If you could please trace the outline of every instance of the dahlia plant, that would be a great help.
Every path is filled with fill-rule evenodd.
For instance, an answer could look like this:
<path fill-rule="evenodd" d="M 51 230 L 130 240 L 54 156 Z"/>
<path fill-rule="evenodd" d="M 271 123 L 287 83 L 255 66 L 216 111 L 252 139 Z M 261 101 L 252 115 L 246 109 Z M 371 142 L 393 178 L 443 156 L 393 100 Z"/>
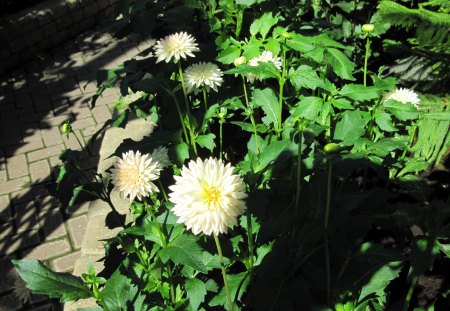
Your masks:
<path fill-rule="evenodd" d="M 78 154 L 65 150 L 60 157 L 65 163 L 59 173 L 54 194 L 67 206 L 86 200 L 100 199 L 110 205 L 120 232 L 105 243 L 107 268 L 99 274 L 90 267 L 82 277 L 54 273 L 37 261 L 15 261 L 18 272 L 32 291 L 67 301 L 93 297 L 103 310 L 378 310 L 419 305 L 414 299 L 420 279 L 439 261 L 449 254 L 448 196 L 437 194 L 437 189 L 423 182 L 419 174 L 435 163 L 415 157 L 412 151 L 423 119 L 443 120 L 447 113 L 430 113 L 426 97 L 412 89 L 400 87 L 394 75 L 377 66 L 376 42 L 390 27 L 376 15 L 363 25 L 355 20 L 346 21 L 353 34 L 344 36 L 316 21 L 324 12 L 314 5 L 314 20 L 299 21 L 296 15 L 308 6 L 282 4 L 276 14 L 271 10 L 279 1 L 186 1 L 185 5 L 152 1 L 143 15 L 138 4 L 124 14 L 134 28 L 154 13 L 153 35 L 163 36 L 137 59 L 125 63 L 121 68 L 108 70 L 92 102 L 107 88 L 120 84 L 123 95 L 116 103 L 116 117 L 105 126 L 124 126 L 130 115 L 151 120 L 158 125 L 153 133 L 139 142 L 125 139 L 115 152 L 117 159 L 109 171 L 95 175 L 95 183 L 86 183 L 82 177 Z M 130 200 L 129 218 L 119 214 L 110 200 L 110 191 L 117 191 Z M 445 305 L 446 292 L 440 291 L 429 304 Z M 404 282 L 403 288 L 395 288 L 396 282 Z M 150 30 L 142 28 L 142 36 Z"/>

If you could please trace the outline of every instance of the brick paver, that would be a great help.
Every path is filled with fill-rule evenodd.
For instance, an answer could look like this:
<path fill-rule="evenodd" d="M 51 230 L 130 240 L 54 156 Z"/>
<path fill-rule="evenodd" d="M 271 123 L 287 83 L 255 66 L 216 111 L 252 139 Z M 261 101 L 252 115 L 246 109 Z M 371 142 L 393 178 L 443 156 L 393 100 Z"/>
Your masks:
<path fill-rule="evenodd" d="M 72 272 L 76 260 L 80 257 L 83 238 L 87 224 L 87 215 L 89 203 L 71 207 L 68 211 L 56 200 L 48 195 L 45 185 L 55 178 L 53 168 L 61 163 L 58 156 L 64 148 L 81 149 L 78 143 L 72 134 L 68 138 L 60 132 L 59 125 L 70 117 L 74 121 L 72 125 L 82 144 L 93 143 L 90 139 L 112 115 L 111 107 L 119 97 L 118 89 L 107 90 L 104 96 L 98 98 L 95 108 L 91 110 L 89 106 L 91 97 L 96 90 L 95 71 L 107 64 L 108 68 L 115 67 L 129 57 L 135 56 L 143 48 L 138 48 L 138 44 L 126 39 L 124 44 L 108 35 L 95 36 L 93 32 L 89 32 L 31 61 L 0 79 L 0 268 L 3 278 L 0 284 L 0 310 L 48 310 L 47 298 L 33 295 L 32 301 L 23 306 L 12 291 L 17 274 L 10 261 L 15 258 L 32 258 L 39 259 L 57 271 Z M 95 154 L 80 165 L 84 167 L 96 167 L 99 156 Z"/>

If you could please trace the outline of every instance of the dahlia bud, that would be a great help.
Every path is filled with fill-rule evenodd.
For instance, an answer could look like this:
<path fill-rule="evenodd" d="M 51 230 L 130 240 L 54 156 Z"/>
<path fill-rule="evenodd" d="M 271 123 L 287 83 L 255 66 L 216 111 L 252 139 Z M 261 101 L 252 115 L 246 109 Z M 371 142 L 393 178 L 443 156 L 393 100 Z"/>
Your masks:
<path fill-rule="evenodd" d="M 365 24 L 362 26 L 362 30 L 363 32 L 368 34 L 373 32 L 374 30 L 374 24 Z"/>
<path fill-rule="evenodd" d="M 288 32 L 283 32 L 281 35 L 282 37 L 286 39 L 289 39 L 293 36 Z"/>
<path fill-rule="evenodd" d="M 244 56 L 240 56 L 242 57 L 239 57 L 234 60 L 234 64 L 236 67 L 242 64 L 244 64 L 248 61 L 247 60 Z"/>
<path fill-rule="evenodd" d="M 329 143 L 325 145 L 323 151 L 328 154 L 333 154 L 337 153 L 340 149 L 340 146 L 338 144 L 334 143 Z"/>
<path fill-rule="evenodd" d="M 64 134 L 68 134 L 72 132 L 72 128 L 70 122 L 67 121 L 63 123 L 60 127 L 61 132 Z"/>

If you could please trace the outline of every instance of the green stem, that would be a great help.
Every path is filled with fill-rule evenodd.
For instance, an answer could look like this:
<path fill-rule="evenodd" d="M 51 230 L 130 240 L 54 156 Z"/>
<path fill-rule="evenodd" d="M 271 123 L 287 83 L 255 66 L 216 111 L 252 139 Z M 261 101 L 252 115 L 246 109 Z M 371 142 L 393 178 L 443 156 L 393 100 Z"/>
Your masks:
<path fill-rule="evenodd" d="M 160 179 L 158 179 L 159 184 L 161 189 L 161 191 L 166 202 L 167 200 L 168 202 L 168 197 L 164 187 Z"/>
<path fill-rule="evenodd" d="M 221 161 L 222 157 L 223 149 L 222 151 L 223 145 L 223 129 L 222 131 L 223 126 L 223 122 L 219 121 L 219 158 Z"/>
<path fill-rule="evenodd" d="M 225 269 L 222 251 L 219 240 L 217 236 L 218 235 L 214 235 L 214 238 L 218 252 L 221 266 L 222 275 L 225 289 L 230 311 L 233 311 L 233 304 L 230 293 L 228 285 L 227 277 Z"/>
<path fill-rule="evenodd" d="M 408 310 L 411 299 L 418 280 L 418 276 L 414 276 L 411 281 L 411 283 L 406 297 L 405 302 L 403 309 L 403 311 L 407 311 Z"/>
<path fill-rule="evenodd" d="M 414 124 L 411 131 L 408 141 L 408 145 L 404 151 L 399 159 L 400 164 L 401 163 L 403 162 L 405 158 L 407 153 L 412 145 L 414 140 L 415 134 L 417 128 L 417 124 Z M 395 168 L 392 174 L 392 177 L 396 177 L 397 173 L 398 173 L 399 169 Z"/>
<path fill-rule="evenodd" d="M 184 98 L 185 100 L 186 110 L 188 113 L 188 114 L 190 113 L 189 102 L 187 95 L 187 93 L 184 80 L 181 64 L 181 60 L 177 62 L 178 68 L 179 73 L 182 87 Z"/>
<path fill-rule="evenodd" d="M 253 243 L 252 224 L 251 219 L 251 215 L 249 210 L 248 207 L 246 211 L 247 227 L 248 243 L 249 253 L 249 257 L 250 267 L 253 267 L 254 262 Z"/>
<path fill-rule="evenodd" d="M 172 267 L 171 262 L 169 261 L 167 262 L 168 266 L 168 275 L 170 290 L 171 301 L 174 306 L 176 303 L 175 291 L 173 282 Z"/>
<path fill-rule="evenodd" d="M 301 176 L 302 170 L 301 172 L 302 160 L 302 155 L 303 131 L 299 131 L 299 135 L 298 133 L 299 139 L 298 147 L 297 166 L 297 174 L 296 178 L 297 180 L 296 193 L 295 206 L 297 211 L 301 213 L 299 206 L 300 199 L 301 181 Z"/>
<path fill-rule="evenodd" d="M 282 127 L 282 118 L 283 102 L 283 98 L 284 86 L 286 74 L 286 48 L 284 44 L 282 48 L 283 49 L 282 70 L 282 75 L 279 84 L 280 91 L 279 92 L 279 112 L 278 133 L 278 137 L 282 136 L 281 135 Z M 286 39 L 285 42 L 283 43 L 286 43 Z"/>
<path fill-rule="evenodd" d="M 95 282 L 93 285 L 93 287 L 94 297 L 99 301 L 105 311 L 109 311 L 109 310 L 105 301 L 101 293 L 98 288 L 98 286 Z"/>
<path fill-rule="evenodd" d="M 257 137 L 257 133 L 255 120 L 253 115 L 253 111 L 252 109 L 252 113 L 250 116 L 251 121 L 253 126 L 255 138 L 255 148 L 257 152 L 258 154 L 259 152 L 259 150 Z M 247 107 L 250 109 L 250 105 L 249 103 L 247 90 L 246 83 L 244 76 L 242 76 L 242 81 L 243 85 L 244 95 Z"/>
<path fill-rule="evenodd" d="M 207 97 L 206 90 L 207 89 L 203 88 L 203 98 L 204 102 L 205 114 L 208 109 Z"/>
<path fill-rule="evenodd" d="M 88 150 L 86 149 L 85 148 L 81 142 L 81 141 L 75 131 L 70 132 L 73 134 L 81 148 L 84 153 L 87 159 L 88 158 L 90 157 L 90 154 Z"/>
<path fill-rule="evenodd" d="M 331 200 L 331 196 L 332 176 L 332 166 L 331 159 L 329 159 L 328 162 L 328 166 L 327 185 L 327 190 L 326 205 L 325 216 L 324 225 L 324 229 L 327 230 L 328 228 L 330 212 Z"/>
<path fill-rule="evenodd" d="M 175 95 L 169 90 L 163 87 L 162 87 L 172 98 L 174 101 L 179 117 L 182 127 L 186 142 L 187 143 L 189 143 L 189 138 L 183 119 L 182 111 L 181 111 L 179 103 Z"/>
<path fill-rule="evenodd" d="M 324 240 L 325 246 L 325 250 L 326 270 L 326 296 L 327 306 L 331 306 L 331 276 L 330 257 L 330 253 L 328 237 L 326 231 L 325 233 Z"/>
<path fill-rule="evenodd" d="M 364 66 L 364 70 L 363 83 L 365 87 L 367 84 L 367 70 L 368 60 L 370 53 L 370 40 L 369 36 L 367 36 L 366 40 L 365 53 Z"/>

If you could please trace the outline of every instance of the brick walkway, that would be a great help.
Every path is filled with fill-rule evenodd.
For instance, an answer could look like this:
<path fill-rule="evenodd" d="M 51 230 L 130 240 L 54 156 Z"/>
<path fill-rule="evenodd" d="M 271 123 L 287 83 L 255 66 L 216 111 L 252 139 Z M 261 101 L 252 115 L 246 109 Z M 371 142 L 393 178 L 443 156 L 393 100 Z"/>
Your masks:
<path fill-rule="evenodd" d="M 52 179 L 54 174 L 53 168 L 60 163 L 58 156 L 63 148 L 81 149 L 73 136 L 68 139 L 59 132 L 59 125 L 71 115 L 76 119 L 72 126 L 85 145 L 111 115 L 113 104 L 119 97 L 118 90 L 109 90 L 98 100 L 95 109 L 89 109 L 90 98 L 96 90 L 95 71 L 100 68 L 112 68 L 135 55 L 147 46 L 145 42 L 139 46 L 130 40 L 117 41 L 108 35 L 95 35 L 92 32 L 82 35 L 45 55 L 40 56 L 7 76 L 0 78 L 0 252 L 0 272 L 2 276 L 0 283 L 0 310 L 50 310 L 52 306 L 47 300 L 35 295 L 29 303 L 22 305 L 13 292 L 16 274 L 10 261 L 15 258 L 33 258 L 42 260 L 56 271 L 72 272 L 75 260 L 79 257 L 81 245 L 87 222 L 87 204 L 75 207 L 68 213 L 53 199 L 46 194 L 45 183 Z M 97 165 L 98 157 L 94 157 L 89 161 L 91 166 Z"/>

